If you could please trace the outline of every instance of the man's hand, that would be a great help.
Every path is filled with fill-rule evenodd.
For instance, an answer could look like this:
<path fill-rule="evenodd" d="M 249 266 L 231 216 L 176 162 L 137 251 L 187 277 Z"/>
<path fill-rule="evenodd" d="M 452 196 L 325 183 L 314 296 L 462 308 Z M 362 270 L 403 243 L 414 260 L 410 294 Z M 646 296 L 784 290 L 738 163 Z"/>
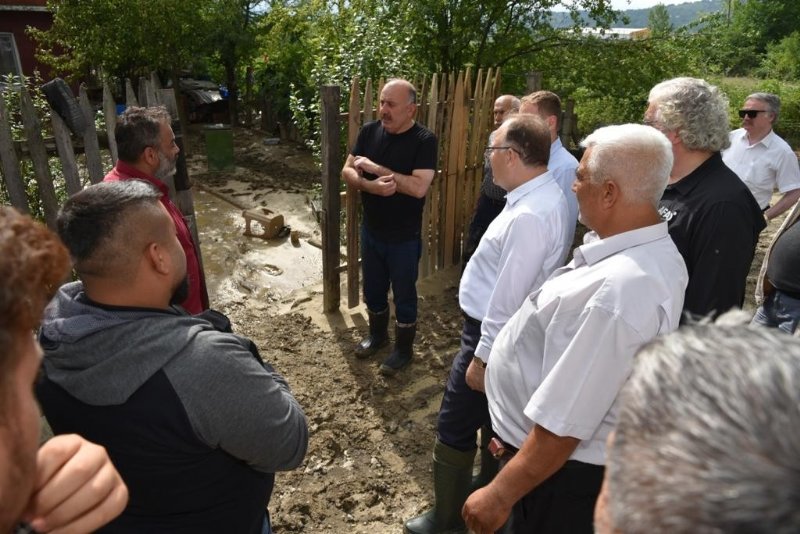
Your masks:
<path fill-rule="evenodd" d="M 485 393 L 485 386 L 484 382 L 485 374 L 485 368 L 478 365 L 473 358 L 466 371 L 465 378 L 466 383 L 471 389 Z"/>
<path fill-rule="evenodd" d="M 511 512 L 511 506 L 505 505 L 491 482 L 490 484 L 476 491 L 469 496 L 462 509 L 462 516 L 468 528 L 476 534 L 494 534 L 507 520 Z"/>
<path fill-rule="evenodd" d="M 369 158 L 362 156 L 357 156 L 354 160 L 353 164 L 357 171 L 364 173 L 364 172 L 375 175 L 390 174 L 386 172 L 388 170 L 370 160 Z"/>
<path fill-rule="evenodd" d="M 37 471 L 34 491 L 23 518 L 38 532 L 79 533 L 90 532 L 109 522 L 123 511 L 128 501 L 128 491 L 119 474 L 112 464 L 105 449 L 76 435 L 60 435 L 52 438 L 39 449 L 37 456 Z"/>
<path fill-rule="evenodd" d="M 372 194 L 380 196 L 390 196 L 395 194 L 397 186 L 394 175 L 390 174 L 389 175 L 377 177 L 375 180 L 362 182 L 365 185 L 364 190 Z"/>

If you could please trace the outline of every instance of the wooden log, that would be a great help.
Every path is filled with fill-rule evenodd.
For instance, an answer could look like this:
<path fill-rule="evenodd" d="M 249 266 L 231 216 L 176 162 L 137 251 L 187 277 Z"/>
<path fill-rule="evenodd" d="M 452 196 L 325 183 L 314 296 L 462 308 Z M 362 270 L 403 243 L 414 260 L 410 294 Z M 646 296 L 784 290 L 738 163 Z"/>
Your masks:
<path fill-rule="evenodd" d="M 360 199 L 359 191 L 347 184 L 346 209 L 346 242 L 347 262 L 348 308 L 358 307 L 360 286 L 359 271 L 359 233 L 358 206 Z M 361 124 L 359 120 L 361 113 L 359 106 L 359 80 L 357 76 L 352 81 L 350 92 L 348 126 L 348 155 L 355 144 Z M 367 84 L 371 86 L 371 80 Z"/>
<path fill-rule="evenodd" d="M 13 141 L 8 112 L 2 93 L 0 93 L 0 168 L 2 172 L 7 190 L 10 198 L 11 204 L 21 212 L 26 214 L 30 214 L 26 190 L 19 167 L 19 159 L 15 150 Z"/>
<path fill-rule="evenodd" d="M 57 112 L 51 110 L 50 113 L 54 136 L 62 168 L 62 172 L 65 180 L 66 189 L 69 195 L 73 195 L 82 189 L 82 186 L 76 161 L 74 149 L 68 128 Z"/>
<path fill-rule="evenodd" d="M 31 98 L 26 88 L 22 87 L 20 94 L 20 108 L 22 115 L 25 134 L 27 139 L 34 171 L 34 175 L 39 189 L 39 194 L 44 211 L 45 222 L 51 229 L 55 229 L 59 204 L 57 199 L 49 166 L 48 156 L 41 133 L 42 129 L 41 122 L 38 117 Z"/>
<path fill-rule="evenodd" d="M 321 221 L 321 229 L 323 241 L 322 255 L 323 269 L 323 311 L 327 313 L 337 311 L 340 303 L 340 277 L 337 269 L 339 265 L 340 219 L 340 200 L 339 189 L 341 164 L 340 149 L 340 134 L 338 116 L 340 96 L 340 88 L 336 86 L 322 86 L 321 91 L 321 139 L 322 161 L 322 191 L 324 211 Z M 357 271 L 357 261 L 354 266 Z"/>
<path fill-rule="evenodd" d="M 115 165 L 118 159 L 118 150 L 115 137 L 116 119 L 116 105 L 108 82 L 103 82 L 103 101 L 104 119 L 106 127 L 106 134 L 108 141 L 109 150 L 111 157 L 112 165 Z"/>
<path fill-rule="evenodd" d="M 85 83 L 81 84 L 79 92 L 79 104 L 83 112 L 87 122 L 87 127 L 83 135 L 86 164 L 90 180 L 93 184 L 101 182 L 105 174 L 103 168 L 96 128 L 94 120 L 94 113 L 89 101 Z"/>

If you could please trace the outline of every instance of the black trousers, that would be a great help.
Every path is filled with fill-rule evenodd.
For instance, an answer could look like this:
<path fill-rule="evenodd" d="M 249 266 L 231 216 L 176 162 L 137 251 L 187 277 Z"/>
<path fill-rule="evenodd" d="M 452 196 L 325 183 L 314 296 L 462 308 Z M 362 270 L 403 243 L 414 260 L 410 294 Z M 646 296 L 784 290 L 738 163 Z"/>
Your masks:
<path fill-rule="evenodd" d="M 503 534 L 592 534 L 594 506 L 601 488 L 605 467 L 577 461 L 570 460 L 559 470 L 515 504 Z M 505 465 L 508 460 L 501 460 L 501 470 Z"/>

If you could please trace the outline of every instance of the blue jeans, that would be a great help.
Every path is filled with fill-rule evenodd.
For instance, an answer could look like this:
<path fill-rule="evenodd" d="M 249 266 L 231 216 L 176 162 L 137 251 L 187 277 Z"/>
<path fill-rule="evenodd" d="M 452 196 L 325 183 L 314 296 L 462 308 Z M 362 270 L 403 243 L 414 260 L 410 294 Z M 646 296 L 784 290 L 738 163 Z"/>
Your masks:
<path fill-rule="evenodd" d="M 477 432 L 484 425 L 491 426 L 486 395 L 469 387 L 466 383 L 466 371 L 474 355 L 474 351 L 481 337 L 481 323 L 473 319 L 465 319 L 461 336 L 461 347 L 453 362 L 440 408 L 437 423 L 437 436 L 439 441 L 450 447 L 463 452 L 476 449 Z"/>
<path fill-rule="evenodd" d="M 271 525 L 268 510 L 265 516 L 261 534 L 272 534 Z"/>
<path fill-rule="evenodd" d="M 421 240 L 417 239 L 396 243 L 389 243 L 376 239 L 362 224 L 361 235 L 361 248 L 364 300 L 369 310 L 376 313 L 386 310 L 388 306 L 388 292 L 391 285 L 395 307 L 395 315 L 398 323 L 409 324 L 415 323 L 417 318 L 417 294 L 416 285 L 421 254 Z"/>
<path fill-rule="evenodd" d="M 767 296 L 762 304 L 757 310 L 750 325 L 757 325 L 779 329 L 791 335 L 794 333 L 800 320 L 800 300 L 789 296 L 776 289 Z"/>

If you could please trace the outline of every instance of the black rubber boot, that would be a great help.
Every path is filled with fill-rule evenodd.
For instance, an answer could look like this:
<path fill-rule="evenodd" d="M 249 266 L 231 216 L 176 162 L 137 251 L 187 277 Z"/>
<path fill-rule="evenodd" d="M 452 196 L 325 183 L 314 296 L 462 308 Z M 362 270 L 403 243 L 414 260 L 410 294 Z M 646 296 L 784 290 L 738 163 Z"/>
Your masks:
<path fill-rule="evenodd" d="M 470 484 L 475 450 L 464 452 L 452 448 L 437 440 L 434 447 L 433 458 L 433 468 L 435 503 L 433 508 L 425 513 L 406 522 L 403 529 L 406 534 L 433 534 L 456 533 L 460 534 L 467 531 L 461 515 L 462 508 L 471 491 Z"/>
<path fill-rule="evenodd" d="M 494 434 L 489 426 L 483 426 L 480 432 L 480 469 L 477 475 L 472 477 L 471 490 L 474 491 L 488 485 L 496 475 L 499 469 L 499 462 L 489 451 L 488 446 L 491 439 Z"/>
<path fill-rule="evenodd" d="M 388 335 L 389 310 L 388 306 L 384 311 L 376 313 L 368 310 L 369 322 L 369 334 L 355 347 L 355 355 L 359 358 L 366 358 L 372 356 L 381 348 L 387 345 L 389 340 Z"/>
<path fill-rule="evenodd" d="M 412 324 L 406 324 L 396 323 L 395 334 L 395 344 L 393 349 L 389 356 L 380 366 L 380 373 L 387 376 L 392 376 L 405 367 L 411 362 L 413 351 L 413 344 L 416 332 L 416 323 Z"/>

